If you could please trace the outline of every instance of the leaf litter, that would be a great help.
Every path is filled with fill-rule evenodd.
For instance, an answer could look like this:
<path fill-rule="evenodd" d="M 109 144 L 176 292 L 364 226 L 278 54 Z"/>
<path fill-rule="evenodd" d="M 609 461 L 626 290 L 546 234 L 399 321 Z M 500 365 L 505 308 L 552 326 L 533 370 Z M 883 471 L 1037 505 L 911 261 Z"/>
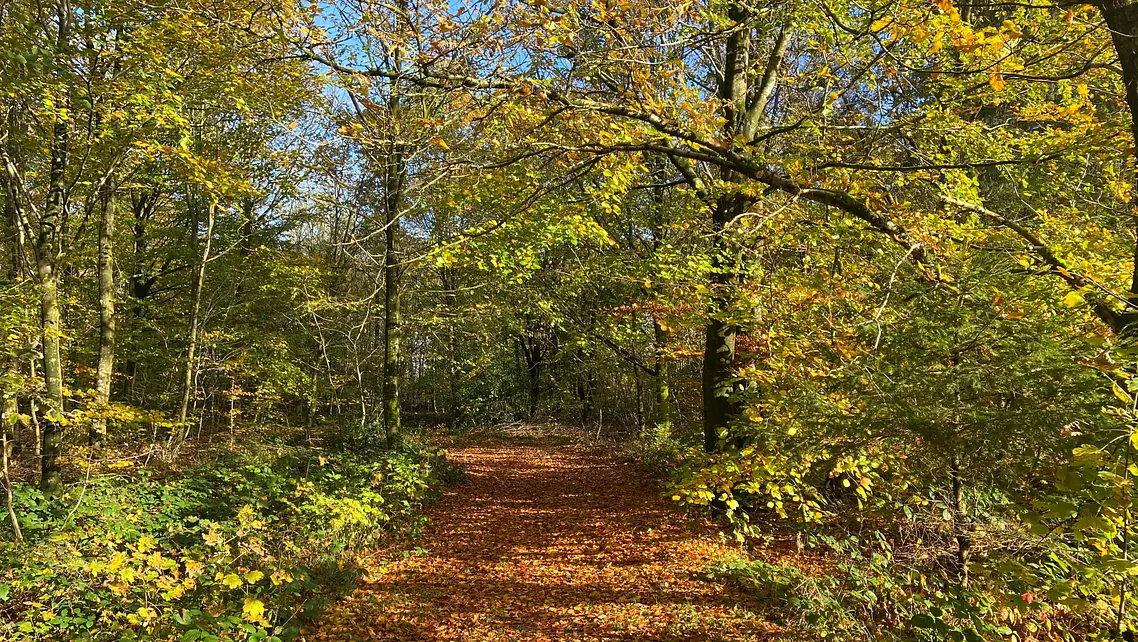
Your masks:
<path fill-rule="evenodd" d="M 658 486 L 629 465 L 592 446 L 541 439 L 523 441 L 484 438 L 449 450 L 449 457 L 466 467 L 467 480 L 453 488 L 428 512 L 429 524 L 420 543 L 422 554 L 368 561 L 361 585 L 305 633 L 308 640 L 602 641 L 738 641 L 778 638 L 779 628 L 747 608 L 749 598 L 732 585 L 707 581 L 698 577 L 713 562 L 741 558 L 742 551 L 723 542 L 713 523 L 683 518 L 667 505 Z"/>

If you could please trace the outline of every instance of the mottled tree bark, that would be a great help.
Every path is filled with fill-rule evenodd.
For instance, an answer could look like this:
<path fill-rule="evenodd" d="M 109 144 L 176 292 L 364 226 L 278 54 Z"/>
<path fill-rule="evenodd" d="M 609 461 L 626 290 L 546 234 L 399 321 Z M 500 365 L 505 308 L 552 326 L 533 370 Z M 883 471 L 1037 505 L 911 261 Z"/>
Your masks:
<path fill-rule="evenodd" d="M 43 415 L 40 489 L 47 495 L 57 495 L 62 489 L 61 471 L 58 462 L 62 443 L 63 381 L 61 348 L 62 336 L 58 263 L 60 258 L 62 228 L 65 215 L 65 173 L 68 165 L 69 133 L 68 121 L 58 116 L 53 125 L 50 144 L 49 183 L 47 202 L 41 218 L 36 246 L 36 274 L 41 293 L 41 311 L 43 367 L 45 389 L 42 401 Z M 57 4 L 58 31 L 56 47 L 60 52 L 67 47 L 70 32 L 71 10 L 69 3 L 63 0 Z"/>
<path fill-rule="evenodd" d="M 115 195 L 111 177 L 107 175 L 100 190 L 100 201 L 101 211 L 98 229 L 98 274 L 100 333 L 98 357 L 96 368 L 96 403 L 103 408 L 109 404 L 113 377 L 116 339 L 115 311 L 114 250 L 115 208 Z M 97 418 L 90 423 L 89 443 L 94 446 L 101 445 L 105 439 L 107 422 L 105 418 Z"/>
<path fill-rule="evenodd" d="M 400 80 L 396 78 L 391 81 L 391 89 L 388 107 L 392 123 L 391 132 L 392 138 L 385 164 L 385 195 L 384 310 L 384 354 L 382 394 L 383 402 L 383 420 L 387 447 L 392 448 L 398 443 L 402 430 L 400 406 L 401 354 L 400 282 L 401 272 L 399 244 L 400 219 L 402 212 L 407 169 L 404 147 L 399 140 L 398 118 L 401 110 Z M 393 63 L 398 74 L 402 68 L 402 49 L 396 46 Z M 406 0 L 399 0 L 400 12 L 405 15 L 407 8 Z"/>
<path fill-rule="evenodd" d="M 384 275 L 384 353 L 383 376 L 383 418 L 387 447 L 392 448 L 397 444 L 401 433 L 400 393 L 401 365 L 400 361 L 401 333 L 400 304 L 400 282 L 401 270 L 398 244 L 399 220 L 403 199 L 404 180 L 406 169 L 401 147 L 396 143 L 387 162 L 386 185 Z"/>

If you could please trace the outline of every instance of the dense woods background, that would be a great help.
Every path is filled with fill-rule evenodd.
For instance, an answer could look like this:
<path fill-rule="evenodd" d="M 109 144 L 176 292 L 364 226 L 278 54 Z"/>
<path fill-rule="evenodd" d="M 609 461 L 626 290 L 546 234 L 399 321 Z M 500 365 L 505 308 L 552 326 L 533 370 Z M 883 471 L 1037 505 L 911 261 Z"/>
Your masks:
<path fill-rule="evenodd" d="M 1089 4 L 889 0 L 416 2 L 259 3 L 247 0 L 0 0 L 0 184 L 3 195 L 0 349 L 5 505 L 0 583 L 0 636 L 9 639 L 263 639 L 296 637 L 299 624 L 335 594 L 345 560 L 393 534 L 415 532 L 418 507 L 453 469 L 423 435 L 434 426 L 457 431 L 514 420 L 553 420 L 616 439 L 667 481 L 676 503 L 720 516 L 746 542 L 789 531 L 826 563 L 822 572 L 769 561 L 708 570 L 751 587 L 813 635 L 838 639 L 1132 639 L 1135 622 L 1135 321 L 1138 317 L 1135 133 L 1138 129 L 1138 12 L 1123 0 Z"/>

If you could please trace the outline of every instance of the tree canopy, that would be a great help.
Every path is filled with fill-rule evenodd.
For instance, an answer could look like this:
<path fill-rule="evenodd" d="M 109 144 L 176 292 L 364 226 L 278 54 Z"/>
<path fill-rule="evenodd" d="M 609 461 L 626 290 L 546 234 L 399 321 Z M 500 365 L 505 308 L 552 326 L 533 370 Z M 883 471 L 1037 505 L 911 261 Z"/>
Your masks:
<path fill-rule="evenodd" d="M 763 4 L 734 0 L 574 0 L 263 3 L 253 0 L 0 0 L 0 184 L 5 206 L 0 228 L 0 392 L 9 560 L 40 547 L 42 569 L 70 541 L 95 577 L 115 563 L 86 538 L 96 531 L 83 499 L 96 479 L 95 507 L 119 506 L 135 488 L 187 498 L 174 519 L 197 538 L 247 537 L 270 510 L 334 516 L 345 529 L 322 535 L 356 552 L 375 543 L 344 525 L 412 523 L 442 458 L 423 436 L 519 420 L 574 425 L 631 453 L 662 479 L 675 506 L 717 518 L 747 546 L 784 532 L 825 559 L 840 612 L 809 620 L 816 634 L 841 639 L 1132 639 L 1135 627 L 1138 354 L 1138 9 L 1124 0 L 1084 4 L 969 0 L 792 0 Z M 0 569 L 0 636 L 81 636 L 61 607 L 93 618 L 83 636 L 287 636 L 283 611 L 311 586 L 247 599 L 226 630 L 221 606 L 191 622 L 174 608 L 200 587 L 133 587 L 129 579 L 97 581 L 105 597 L 80 597 L 78 574 L 41 581 Z M 240 570 L 237 559 L 196 553 L 174 562 L 181 540 L 169 534 L 170 566 L 207 563 L 222 587 L 259 573 L 288 588 L 298 566 Z M 795 584 L 799 568 L 738 564 L 711 572 L 744 583 Z M 237 498 L 263 484 L 267 495 L 206 517 L 201 478 Z M 126 525 L 116 542 L 142 556 L 157 546 Z M 29 597 L 54 581 L 56 607 Z M 131 606 L 112 615 L 107 590 Z"/>

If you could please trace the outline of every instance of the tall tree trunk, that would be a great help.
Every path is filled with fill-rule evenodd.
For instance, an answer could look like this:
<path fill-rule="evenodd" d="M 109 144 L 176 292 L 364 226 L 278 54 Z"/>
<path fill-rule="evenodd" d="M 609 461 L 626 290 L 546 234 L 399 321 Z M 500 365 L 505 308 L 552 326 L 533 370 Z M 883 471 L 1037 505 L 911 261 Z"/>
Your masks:
<path fill-rule="evenodd" d="M 129 278 L 129 285 L 131 304 L 126 320 L 126 327 L 123 336 L 128 338 L 130 348 L 127 352 L 121 380 L 120 396 L 132 404 L 140 404 L 137 385 L 140 370 L 137 355 L 139 348 L 138 335 L 143 331 L 145 316 L 145 303 L 157 281 L 157 277 L 146 273 L 141 262 L 149 250 L 146 227 L 156 205 L 158 195 L 145 191 L 131 192 L 131 219 L 132 251 L 136 263 Z"/>
<path fill-rule="evenodd" d="M 644 430 L 644 411 L 643 388 L 641 368 L 633 364 L 632 371 L 634 382 L 635 404 L 635 422 L 637 434 L 643 434 Z M 636 357 L 635 348 L 634 346 L 633 354 L 634 358 Z"/>
<path fill-rule="evenodd" d="M 951 456 L 949 469 L 951 482 L 952 502 L 953 531 L 957 546 L 956 552 L 959 578 L 963 586 L 967 586 L 969 582 L 968 566 L 970 562 L 972 550 L 972 539 L 970 533 L 970 525 L 965 512 L 963 485 L 959 455 L 954 452 Z"/>
<path fill-rule="evenodd" d="M 531 420 L 536 417 L 539 409 L 541 388 L 541 373 L 544 356 L 533 322 L 527 315 L 525 328 L 518 338 L 518 343 L 523 357 L 529 384 L 528 388 L 529 392 L 528 416 Z"/>
<path fill-rule="evenodd" d="M 388 448 L 393 448 L 398 441 L 401 431 L 400 400 L 399 392 L 400 382 L 400 344 L 401 338 L 400 315 L 400 295 L 399 286 L 401 269 L 399 264 L 398 243 L 399 218 L 402 199 L 403 180 L 405 169 L 400 151 L 396 151 L 388 162 L 386 199 L 384 273 L 385 278 L 384 295 L 384 353 L 383 376 L 383 412 L 385 436 Z"/>
<path fill-rule="evenodd" d="M 9 280 L 14 282 L 21 281 L 26 277 L 25 264 L 26 260 L 25 233 L 17 190 L 21 179 L 16 163 L 18 149 L 15 137 L 20 128 L 15 108 L 9 108 L 6 118 L 6 142 L 3 159 L 4 167 L 0 169 L 0 183 L 3 187 L 4 211 L 3 245 L 9 256 L 7 269 Z M 18 539 L 22 539 L 14 513 L 11 509 L 11 499 L 10 480 L 8 476 L 7 459 L 11 445 L 8 436 L 8 432 L 19 412 L 20 394 L 14 389 L 4 396 L 0 408 L 0 429 L 4 436 L 5 459 L 4 478 L 9 499 L 9 506 L 13 527 Z M 19 381 L 21 364 L 18 357 L 12 355 L 5 365 L 6 373 L 11 381 Z"/>
<path fill-rule="evenodd" d="M 657 320 L 653 319 L 654 339 L 655 396 L 654 423 L 657 434 L 664 437 L 669 436 L 671 432 L 672 412 L 672 403 L 669 382 L 669 366 L 666 356 L 669 339 L 668 331 Z"/>
<path fill-rule="evenodd" d="M 133 349 L 128 352 L 123 372 L 121 388 L 121 398 L 125 398 L 131 404 L 141 404 L 138 393 L 138 382 L 140 366 L 137 356 L 139 345 L 138 336 L 143 328 L 144 316 L 144 301 L 149 296 L 151 288 L 149 280 L 137 274 L 131 276 L 129 285 L 132 299 L 130 311 L 127 317 L 127 326 L 125 336 L 130 337 L 130 344 Z"/>
<path fill-rule="evenodd" d="M 60 468 L 57 461 L 61 451 L 63 398 L 61 343 L 62 337 L 58 266 L 61 222 L 63 218 L 63 206 L 64 172 L 67 156 L 66 148 L 68 135 L 66 122 L 58 121 L 54 128 L 51 154 L 50 183 L 48 202 L 41 221 L 36 251 L 37 257 L 37 278 L 41 291 L 41 314 L 43 365 L 45 392 L 43 399 L 43 427 L 40 488 L 45 494 L 54 495 L 61 490 Z"/>
<path fill-rule="evenodd" d="M 713 240 L 711 270 L 711 297 L 708 324 L 706 328 L 703 367 L 704 446 L 707 452 L 718 452 L 722 439 L 731 437 L 731 428 L 741 414 L 742 408 L 737 397 L 736 372 L 736 338 L 739 332 L 738 324 L 723 320 L 729 317 L 734 295 L 734 287 L 739 271 L 737 252 L 728 238 L 727 224 L 743 211 L 747 202 L 740 196 L 727 196 L 720 199 L 713 211 Z"/>
<path fill-rule="evenodd" d="M 21 281 L 25 278 L 26 240 L 18 192 L 20 176 L 16 163 L 18 148 L 16 136 L 21 129 L 17 111 L 10 106 L 5 116 L 5 145 L 2 158 L 4 167 L 0 168 L 0 184 L 3 188 L 4 212 L 3 244 L 9 253 L 8 273 L 10 281 Z M 8 514 L 16 541 L 24 541 L 14 506 L 9 461 L 12 449 L 11 428 L 16 425 L 20 402 L 19 389 L 12 389 L 4 396 L 0 405 L 0 432 L 2 436 L 3 476 Z M 21 362 L 13 355 L 6 365 L 6 375 L 13 381 L 19 381 Z"/>
<path fill-rule="evenodd" d="M 21 282 L 29 276 L 27 253 L 27 227 L 18 192 L 23 177 L 17 165 L 18 151 L 14 135 L 23 128 L 13 108 L 8 113 L 7 145 L 3 155 L 4 168 L 0 168 L 0 184 L 4 185 L 5 207 L 5 218 L 10 230 L 10 257 L 9 276 L 12 281 Z M 7 374 L 14 381 L 19 379 L 22 365 L 28 365 L 28 380 L 36 378 L 36 356 L 31 356 L 25 363 L 15 356 L 7 365 Z M 27 404 L 33 423 L 35 456 L 41 456 L 41 435 L 35 400 L 29 397 Z M 21 394 L 15 390 L 12 395 L 5 399 L 3 410 L 9 417 L 19 413 Z M 33 353 L 34 345 L 28 345 L 29 352 Z"/>
<path fill-rule="evenodd" d="M 735 395 L 735 344 L 739 329 L 738 325 L 724 320 L 733 300 L 733 288 L 739 269 L 736 253 L 729 238 L 728 225 L 751 204 L 751 199 L 737 193 L 728 193 L 717 198 L 712 209 L 712 232 L 711 297 L 708 324 L 706 328 L 703 362 L 702 391 L 704 415 L 704 445 L 707 452 L 716 452 L 723 438 L 730 437 L 731 428 L 741 414 L 742 409 Z M 728 15 L 733 27 L 727 39 L 724 60 L 724 73 L 718 89 L 723 108 L 725 139 L 732 140 L 746 131 L 749 118 L 747 101 L 749 92 L 748 80 L 751 33 L 749 9 L 739 2 L 732 2 L 728 8 Z M 721 177 L 726 183 L 734 182 L 737 177 L 726 170 Z"/>
<path fill-rule="evenodd" d="M 654 313 L 652 319 L 653 331 L 654 381 L 654 393 L 653 416 L 651 422 L 656 437 L 667 437 L 671 435 L 672 403 L 669 379 L 669 365 L 667 359 L 667 353 L 669 341 L 669 332 L 661 321 L 659 313 Z M 653 191 L 652 236 L 652 250 L 654 254 L 660 252 L 664 246 L 666 231 L 664 215 L 665 197 L 664 187 L 657 187 Z M 667 181 L 666 171 L 667 164 L 661 159 L 656 167 L 656 174 L 661 185 Z"/>
<path fill-rule="evenodd" d="M 5 244 L 9 254 L 8 268 L 10 276 L 13 281 L 27 277 L 26 262 L 26 232 L 21 211 L 18 190 L 22 179 L 18 166 L 19 148 L 16 136 L 24 130 L 16 108 L 9 107 L 6 117 L 6 141 L 3 158 L 5 167 L 0 168 L 0 183 L 3 187 L 4 195 L 4 227 Z"/>
<path fill-rule="evenodd" d="M 181 401 L 178 417 L 179 428 L 176 436 L 184 434 L 190 402 L 195 385 L 196 366 L 202 292 L 204 288 L 207 264 L 209 260 L 213 230 L 216 216 L 216 204 L 211 202 L 207 209 L 207 215 L 205 239 L 200 259 L 194 274 L 192 284 L 190 317 Z M 197 233 L 197 216 L 195 215 L 193 234 L 196 239 Z M 177 439 L 182 440 L 181 435 Z"/>
<path fill-rule="evenodd" d="M 41 292 L 41 319 L 44 383 L 41 467 L 40 489 L 47 495 L 57 495 L 62 489 L 61 471 L 58 462 L 62 447 L 63 371 L 61 352 L 62 333 L 59 294 L 59 263 L 65 212 L 65 173 L 68 165 L 69 141 L 69 122 L 58 115 L 53 125 L 50 147 L 49 184 L 47 202 L 42 215 L 36 246 L 36 273 Z M 58 24 L 56 50 L 61 56 L 68 44 L 70 36 L 71 9 L 67 0 L 60 0 L 56 6 Z"/>
<path fill-rule="evenodd" d="M 454 427 L 460 419 L 463 413 L 461 405 L 461 395 L 459 387 L 460 372 L 458 339 L 455 324 L 457 317 L 457 280 L 453 268 L 443 267 L 441 273 L 445 293 L 444 300 L 447 311 L 448 326 L 447 333 L 447 371 L 448 393 L 447 423 L 449 427 Z"/>
<path fill-rule="evenodd" d="M 400 353 L 401 331 L 400 306 L 400 277 L 401 269 L 398 248 L 400 226 L 407 168 L 404 148 L 400 140 L 401 86 L 397 75 L 392 81 L 388 107 L 392 123 L 390 130 L 392 138 L 385 164 L 385 186 L 384 321 L 383 413 L 385 435 L 388 449 L 393 448 L 398 442 L 402 431 L 400 408 Z M 396 46 L 394 55 L 393 66 L 397 74 L 401 72 L 403 48 Z M 407 10 L 407 0 L 398 0 L 401 22 Z"/>
<path fill-rule="evenodd" d="M 1106 21 L 1118 59 L 1124 86 L 1124 95 L 1131 117 L 1131 131 L 1135 146 L 1131 153 L 1135 156 L 1134 161 L 1138 164 L 1138 3 L 1131 0 L 1101 0 L 1097 5 Z M 1119 335 L 1129 336 L 1135 333 L 1135 328 L 1138 324 L 1138 234 L 1136 234 L 1133 254 L 1132 273 L 1129 296 L 1129 309 L 1118 315 L 1115 330 Z M 1136 186 L 1132 188 L 1131 209 L 1138 212 L 1138 176 L 1132 176 L 1131 180 Z"/>
<path fill-rule="evenodd" d="M 96 376 L 96 401 L 102 412 L 109 403 L 114 370 L 115 343 L 116 339 L 115 312 L 114 251 L 115 195 L 111 177 L 107 175 L 100 190 L 101 214 L 98 229 L 98 274 L 100 329 L 100 337 Z M 88 440 L 92 446 L 102 445 L 106 437 L 106 418 L 100 417 L 91 422 Z"/>

